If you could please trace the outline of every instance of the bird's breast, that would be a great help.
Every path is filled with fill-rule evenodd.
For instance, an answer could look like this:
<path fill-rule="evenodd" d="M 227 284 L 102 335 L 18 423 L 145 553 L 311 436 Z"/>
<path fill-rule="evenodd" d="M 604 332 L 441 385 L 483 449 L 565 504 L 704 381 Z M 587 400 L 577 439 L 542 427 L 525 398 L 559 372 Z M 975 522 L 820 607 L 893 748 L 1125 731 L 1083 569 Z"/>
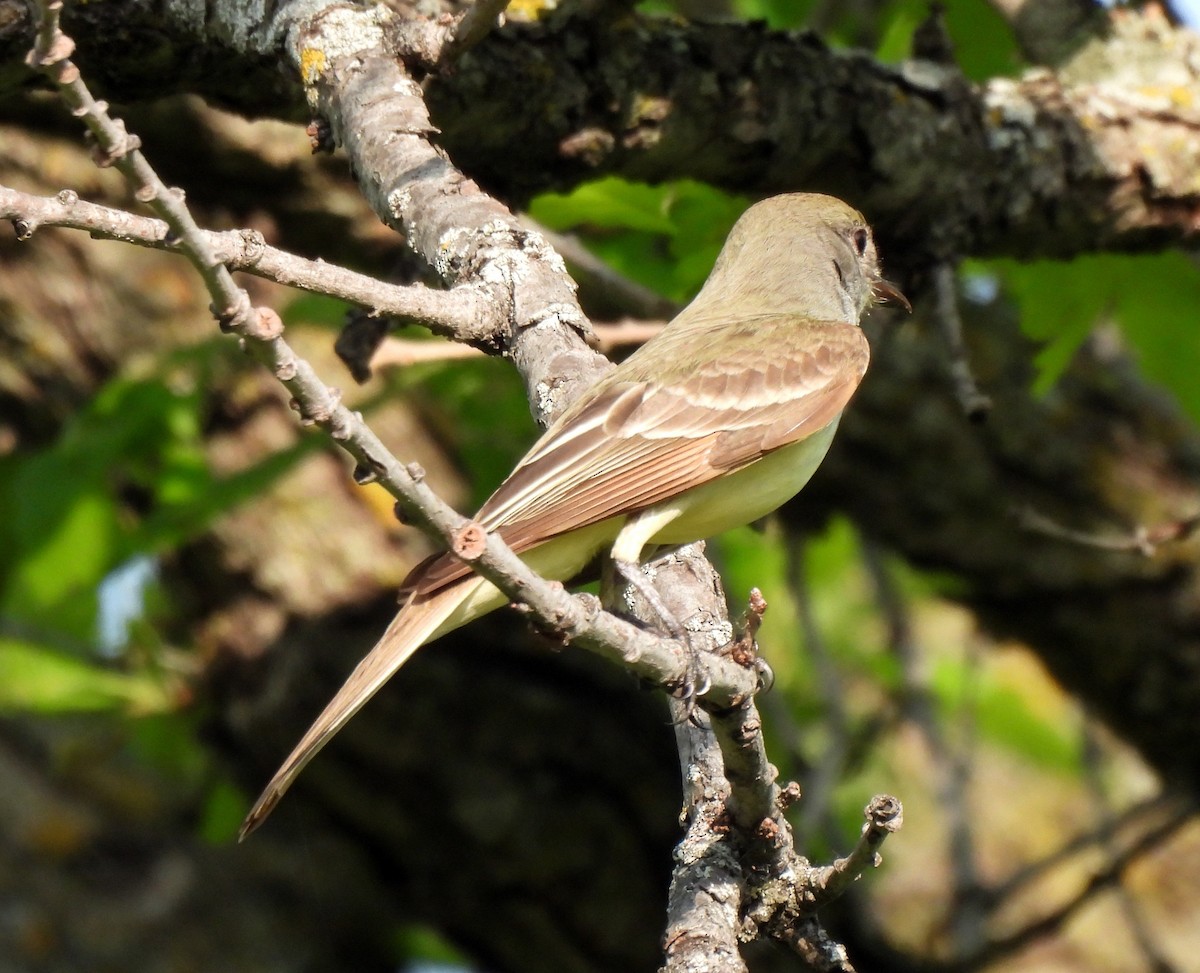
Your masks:
<path fill-rule="evenodd" d="M 654 544 L 682 544 L 709 537 L 733 528 L 753 522 L 773 511 L 796 495 L 812 476 L 828 451 L 838 424 L 839 416 L 816 433 L 800 441 L 774 451 L 736 472 L 719 477 L 687 492 L 660 506 L 677 508 L 680 514 L 650 539 Z"/>

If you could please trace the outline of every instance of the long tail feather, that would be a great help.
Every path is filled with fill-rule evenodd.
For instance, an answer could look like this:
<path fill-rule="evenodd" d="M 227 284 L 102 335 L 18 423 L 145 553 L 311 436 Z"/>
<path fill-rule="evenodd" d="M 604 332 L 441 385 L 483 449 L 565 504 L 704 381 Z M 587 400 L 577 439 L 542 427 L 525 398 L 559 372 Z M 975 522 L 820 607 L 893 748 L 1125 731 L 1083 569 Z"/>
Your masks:
<path fill-rule="evenodd" d="M 354 670 L 338 692 L 311 726 L 266 787 L 244 821 L 239 833 L 239 841 L 248 836 L 265 820 L 306 765 L 319 751 L 422 645 L 437 635 L 456 627 L 469 619 L 451 619 L 457 609 L 464 605 L 484 582 L 479 577 L 471 577 L 419 600 L 413 597 L 397 615 L 381 638 Z"/>

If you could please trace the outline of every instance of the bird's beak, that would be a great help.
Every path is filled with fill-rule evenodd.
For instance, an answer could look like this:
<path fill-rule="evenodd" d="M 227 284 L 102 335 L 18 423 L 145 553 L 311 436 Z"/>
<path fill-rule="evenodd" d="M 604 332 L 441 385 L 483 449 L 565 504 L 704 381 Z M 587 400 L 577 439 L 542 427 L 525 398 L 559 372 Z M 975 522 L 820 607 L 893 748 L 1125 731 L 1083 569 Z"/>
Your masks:
<path fill-rule="evenodd" d="M 896 286 L 887 280 L 880 278 L 872 285 L 873 296 L 878 303 L 893 303 L 903 306 L 910 314 L 912 310 L 910 302 Z"/>

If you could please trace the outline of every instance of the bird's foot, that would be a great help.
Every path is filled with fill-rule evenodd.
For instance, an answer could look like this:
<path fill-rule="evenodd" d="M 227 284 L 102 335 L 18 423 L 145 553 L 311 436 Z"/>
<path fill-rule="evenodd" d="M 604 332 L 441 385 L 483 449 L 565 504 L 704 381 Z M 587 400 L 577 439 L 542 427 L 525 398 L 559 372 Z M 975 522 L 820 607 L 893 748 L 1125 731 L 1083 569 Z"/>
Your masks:
<path fill-rule="evenodd" d="M 757 677 L 757 685 L 754 693 L 769 692 L 773 686 L 775 681 L 775 674 L 773 669 L 767 661 L 761 657 L 756 657 L 753 664 L 753 667 Z"/>
<path fill-rule="evenodd" d="M 681 624 L 642 571 L 639 564 L 614 559 L 613 564 L 619 575 L 640 594 L 657 616 L 669 635 L 683 645 L 685 653 L 685 666 L 683 679 L 670 690 L 673 697 L 682 701 L 684 705 L 684 714 L 680 722 L 692 719 L 698 698 L 704 695 L 712 685 L 706 668 L 702 662 L 700 652 L 693 644 L 691 633 Z"/>

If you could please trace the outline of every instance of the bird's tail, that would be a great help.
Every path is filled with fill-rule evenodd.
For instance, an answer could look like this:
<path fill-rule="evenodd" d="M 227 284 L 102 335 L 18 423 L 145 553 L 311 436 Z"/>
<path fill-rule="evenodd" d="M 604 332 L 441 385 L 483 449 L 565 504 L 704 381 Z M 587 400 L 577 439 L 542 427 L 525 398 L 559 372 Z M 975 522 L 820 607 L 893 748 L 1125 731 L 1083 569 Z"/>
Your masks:
<path fill-rule="evenodd" d="M 307 731 L 266 787 L 244 821 L 239 833 L 239 842 L 255 830 L 267 817 L 309 761 L 422 645 L 496 605 L 481 605 L 476 594 L 486 597 L 485 587 L 491 588 L 482 578 L 473 575 L 426 596 L 413 595 L 393 620 L 381 638 L 354 670 L 338 692 Z M 500 604 L 505 600 L 496 591 Z"/>

